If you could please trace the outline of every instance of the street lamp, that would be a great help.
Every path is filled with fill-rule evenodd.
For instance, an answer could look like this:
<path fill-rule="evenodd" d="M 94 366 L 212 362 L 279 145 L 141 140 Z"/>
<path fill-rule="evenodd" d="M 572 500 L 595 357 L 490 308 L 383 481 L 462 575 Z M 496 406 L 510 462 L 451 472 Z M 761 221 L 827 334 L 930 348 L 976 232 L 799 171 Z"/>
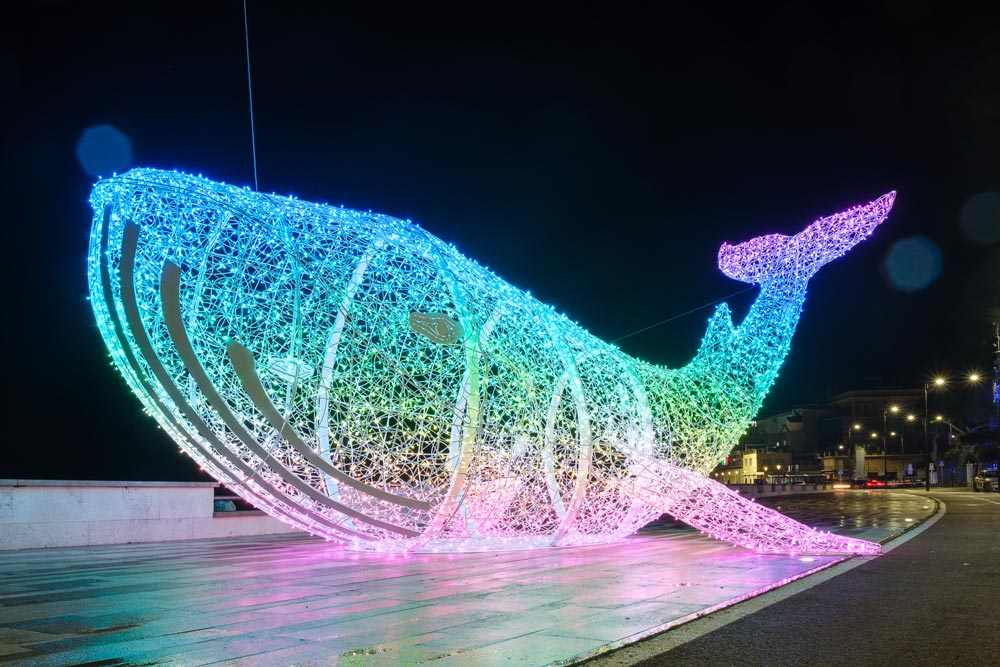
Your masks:
<path fill-rule="evenodd" d="M 944 387 L 947 383 L 946 378 L 939 376 L 930 381 L 924 383 L 924 398 L 925 402 L 924 423 L 924 449 L 928 464 L 926 479 L 926 490 L 930 491 L 930 471 L 932 463 L 930 453 L 928 434 L 929 411 L 928 404 L 928 391 L 931 385 L 939 388 Z M 966 376 L 966 381 L 971 384 L 976 384 L 983 379 L 981 375 L 977 373 L 972 373 Z M 994 384 L 994 400 L 996 400 L 996 381 Z M 938 416 L 937 421 L 943 421 L 943 416 Z M 998 346 L 1000 346 L 1000 337 L 998 337 Z M 998 416 L 1000 416 L 1000 407 L 998 407 Z M 950 436 L 949 438 L 949 447 L 950 445 Z"/>
<path fill-rule="evenodd" d="M 898 405 L 893 405 L 888 407 L 883 413 L 884 418 L 883 427 L 883 434 L 882 438 L 883 444 L 883 478 L 887 478 L 888 474 L 887 465 L 887 416 L 890 411 L 894 414 L 898 413 L 900 409 Z"/>
<path fill-rule="evenodd" d="M 994 322 L 995 333 L 994 334 L 994 367 L 993 365 L 994 376 L 992 386 L 992 395 L 994 406 L 994 416 L 991 424 L 991 428 L 995 433 L 1000 427 L 1000 323 Z M 1000 445 L 996 436 L 994 432 L 994 442 Z"/>
<path fill-rule="evenodd" d="M 859 477 L 856 467 L 856 457 L 853 446 L 853 431 L 860 431 L 863 426 L 859 423 L 854 423 L 851 428 L 848 429 L 848 442 L 849 450 L 848 455 L 855 461 L 852 463 L 853 475 L 856 479 Z"/>
<path fill-rule="evenodd" d="M 926 491 L 930 492 L 930 485 L 931 469 L 934 463 L 931 461 L 928 437 L 928 420 L 929 416 L 928 401 L 928 390 L 931 383 L 925 381 L 924 386 L 925 409 L 923 422 L 924 430 L 924 451 L 927 462 L 927 467 L 925 475 L 925 487 Z M 939 387 L 945 385 L 945 378 L 938 377 L 933 380 L 933 384 Z"/>
<path fill-rule="evenodd" d="M 855 423 L 848 431 L 848 444 L 849 448 L 853 453 L 853 444 L 852 439 L 853 431 L 860 431 L 863 426 L 859 423 Z"/>
<path fill-rule="evenodd" d="M 872 443 L 875 443 L 878 437 L 878 436 L 877 432 L 873 431 L 870 434 L 870 436 Z M 867 473 L 867 452 L 866 454 L 866 475 Z"/>
<path fill-rule="evenodd" d="M 915 421 L 916 420 L 916 416 L 915 415 L 911 413 L 912 414 L 907 414 L 906 418 L 907 422 L 911 423 Z M 901 454 L 902 452 L 903 442 L 901 437 Z"/>

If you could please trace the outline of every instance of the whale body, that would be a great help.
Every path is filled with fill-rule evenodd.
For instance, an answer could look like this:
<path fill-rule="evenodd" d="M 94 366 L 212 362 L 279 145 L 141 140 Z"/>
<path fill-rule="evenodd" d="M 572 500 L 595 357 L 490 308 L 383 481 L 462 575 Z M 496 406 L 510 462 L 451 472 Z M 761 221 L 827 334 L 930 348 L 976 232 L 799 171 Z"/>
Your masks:
<path fill-rule="evenodd" d="M 871 234 L 891 208 L 895 193 L 814 222 L 796 236 L 771 235 L 720 248 L 719 267 L 734 279 L 760 284 L 760 294 L 744 320 L 735 327 L 725 304 L 716 309 L 695 358 L 677 370 L 634 359 L 513 286 L 411 221 L 253 191 L 174 171 L 142 168 L 95 183 L 88 272 L 94 314 L 113 361 L 145 408 L 189 456 L 227 488 L 280 520 L 353 549 L 401 551 L 489 550 L 607 543 L 623 539 L 665 512 L 719 539 L 762 552 L 875 554 L 880 545 L 818 531 L 743 498 L 706 475 L 733 447 L 759 408 L 785 356 L 804 301 L 807 282 L 819 268 Z"/>

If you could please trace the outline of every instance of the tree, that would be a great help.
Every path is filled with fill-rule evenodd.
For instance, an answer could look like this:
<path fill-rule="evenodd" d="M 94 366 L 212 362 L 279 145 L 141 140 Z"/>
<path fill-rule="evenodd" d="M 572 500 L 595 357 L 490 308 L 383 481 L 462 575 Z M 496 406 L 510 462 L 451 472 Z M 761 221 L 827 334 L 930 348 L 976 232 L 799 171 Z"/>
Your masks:
<path fill-rule="evenodd" d="M 990 462 L 996 462 L 1000 453 L 1000 447 L 995 444 L 981 444 L 976 449 L 976 459 L 978 463 L 983 464 Z"/>
<path fill-rule="evenodd" d="M 944 452 L 942 459 L 949 465 L 953 465 L 958 463 L 962 455 L 962 450 L 958 447 L 953 447 Z"/>

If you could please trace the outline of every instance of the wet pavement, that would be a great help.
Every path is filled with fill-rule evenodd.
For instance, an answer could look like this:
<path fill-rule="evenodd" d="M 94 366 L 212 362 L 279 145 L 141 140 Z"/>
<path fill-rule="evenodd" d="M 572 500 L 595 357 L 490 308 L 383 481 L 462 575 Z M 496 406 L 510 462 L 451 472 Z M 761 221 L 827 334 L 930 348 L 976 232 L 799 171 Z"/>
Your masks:
<path fill-rule="evenodd" d="M 885 545 L 882 557 L 845 561 L 823 571 L 662 633 L 586 661 L 580 667 L 823 667 L 863 667 L 876 666 L 937 667 L 955 665 L 1000 666 L 1000 611 L 1000 494 L 975 493 L 966 488 L 936 488 L 929 491 L 908 491 L 936 503 L 940 509 L 934 516 Z"/>
<path fill-rule="evenodd" d="M 803 557 L 756 554 L 712 539 L 665 519 L 614 545 L 487 553 L 385 555 L 347 551 L 315 538 L 300 535 L 0 552 L 0 665 L 231 665 L 362 666 L 570 665 L 625 647 L 844 563 L 845 557 Z M 937 502 L 924 495 L 904 492 L 847 490 L 758 500 L 814 527 L 873 541 L 888 542 L 934 514 Z"/>
<path fill-rule="evenodd" d="M 757 502 L 773 508 L 809 526 L 847 536 L 879 542 L 883 542 L 911 528 L 934 509 L 934 500 L 928 496 L 880 490 L 852 490 L 783 498 L 776 496 L 759 498 Z"/>

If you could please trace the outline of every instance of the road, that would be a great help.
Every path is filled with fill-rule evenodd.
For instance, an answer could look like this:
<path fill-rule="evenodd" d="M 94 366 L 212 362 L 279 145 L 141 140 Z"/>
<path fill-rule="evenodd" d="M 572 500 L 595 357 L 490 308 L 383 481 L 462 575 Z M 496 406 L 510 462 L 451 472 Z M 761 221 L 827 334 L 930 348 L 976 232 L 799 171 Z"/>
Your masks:
<path fill-rule="evenodd" d="M 954 489 L 909 492 L 937 499 L 944 511 L 888 546 L 883 556 L 848 561 L 815 575 L 607 655 L 582 663 L 588 667 L 785 666 L 809 667 L 860 666 L 1000 666 L 1000 494 Z"/>

